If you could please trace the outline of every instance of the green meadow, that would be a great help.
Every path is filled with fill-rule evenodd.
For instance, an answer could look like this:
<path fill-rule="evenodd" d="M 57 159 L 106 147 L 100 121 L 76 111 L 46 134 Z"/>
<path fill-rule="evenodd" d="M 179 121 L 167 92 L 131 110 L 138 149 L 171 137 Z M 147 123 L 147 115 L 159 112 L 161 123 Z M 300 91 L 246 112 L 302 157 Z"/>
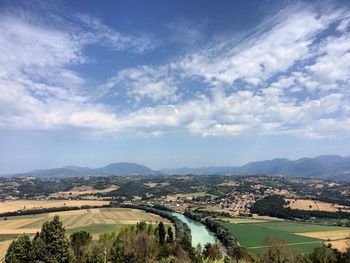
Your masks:
<path fill-rule="evenodd" d="M 340 227 L 321 225 L 317 225 L 284 221 L 272 221 L 270 222 L 248 223 L 224 223 L 225 227 L 236 237 L 241 246 L 244 246 L 254 253 L 258 253 L 265 245 L 266 237 L 275 237 L 282 240 L 289 245 L 289 246 L 293 251 L 303 253 L 310 253 L 313 249 L 321 244 L 323 240 L 304 236 L 302 236 L 295 233 L 301 233 L 323 231 L 341 230 L 345 228 Z"/>

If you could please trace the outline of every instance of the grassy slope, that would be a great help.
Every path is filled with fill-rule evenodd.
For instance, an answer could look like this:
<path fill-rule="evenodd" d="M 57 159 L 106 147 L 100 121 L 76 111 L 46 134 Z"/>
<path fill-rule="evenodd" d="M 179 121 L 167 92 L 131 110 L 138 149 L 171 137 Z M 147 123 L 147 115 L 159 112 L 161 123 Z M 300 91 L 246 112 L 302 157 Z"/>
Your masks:
<path fill-rule="evenodd" d="M 151 222 L 155 223 L 162 220 L 163 222 L 168 223 L 168 221 L 162 219 L 158 216 L 153 214 L 147 213 L 141 210 L 118 208 L 104 208 L 100 209 L 90 209 L 91 213 L 86 210 L 71 211 L 52 213 L 41 214 L 29 216 L 24 216 L 8 217 L 6 221 L 0 221 L 0 240 L 6 240 L 14 238 L 17 235 L 14 233 L 35 233 L 36 231 L 40 231 L 42 224 L 46 221 L 52 219 L 55 214 L 59 214 L 63 221 L 64 225 L 69 233 L 77 229 L 83 229 L 91 232 L 95 234 L 112 231 L 118 231 L 123 225 L 130 224 L 135 224 L 140 221 Z M 7 231 L 6 232 L 2 232 L 1 228 Z"/>
<path fill-rule="evenodd" d="M 95 240 L 95 238 L 97 239 L 100 234 L 110 232 L 117 232 L 126 225 L 122 224 L 91 224 L 83 227 L 79 227 L 70 229 L 67 230 L 67 234 L 69 235 L 76 231 L 84 230 L 92 234 Z"/>
<path fill-rule="evenodd" d="M 146 221 L 147 223 L 151 222 L 155 223 L 161 220 L 168 226 L 170 221 L 162 219 L 157 215 L 145 212 L 141 210 L 125 208 L 102 208 L 100 209 L 88 209 L 91 210 L 98 210 L 98 212 L 89 213 L 85 210 L 70 211 L 53 213 L 49 213 L 33 215 L 19 216 L 8 217 L 6 221 L 4 219 L 0 220 L 0 229 L 16 230 L 20 229 L 21 233 L 26 232 L 26 229 L 37 229 L 39 232 L 43 223 L 48 220 L 52 219 L 55 214 L 59 214 L 62 220 L 69 236 L 73 231 L 81 230 L 89 231 L 94 238 L 98 238 L 99 234 L 107 232 L 118 231 L 124 226 L 130 224 L 136 224 L 137 221 Z M 0 234 L 0 261 L 5 255 L 8 247 L 12 239 L 16 238 L 17 234 Z M 32 237 L 35 234 L 31 234 Z"/>
<path fill-rule="evenodd" d="M 323 225 L 310 224 L 293 222 L 284 221 L 280 222 L 274 221 L 276 222 L 265 222 L 255 224 L 258 225 L 262 227 L 277 230 L 286 231 L 292 233 L 300 233 L 311 232 L 322 231 L 343 230 L 348 230 L 348 228 L 344 227 L 331 226 Z"/>
<path fill-rule="evenodd" d="M 106 232 L 119 231 L 124 225 L 135 224 L 139 221 L 143 221 L 155 223 L 161 220 L 167 225 L 169 225 L 169 221 L 161 218 L 157 215 L 145 212 L 141 210 L 125 208 L 102 208 L 98 209 L 88 209 L 91 211 L 84 210 L 70 211 L 32 215 L 7 217 L 7 220 L 0 220 L 0 261 L 5 256 L 7 248 L 12 239 L 16 238 L 17 234 L 1 234 L 1 229 L 12 230 L 19 230 L 20 233 L 25 232 L 26 229 L 34 229 L 39 232 L 41 227 L 44 222 L 53 218 L 55 214 L 59 215 L 63 221 L 63 223 L 67 230 L 68 235 L 77 230 L 83 230 L 88 231 L 92 234 L 94 238 L 98 238 L 99 235 Z M 33 236 L 34 234 L 29 235 Z"/>
<path fill-rule="evenodd" d="M 238 240 L 242 246 L 249 248 L 253 252 L 258 252 L 264 244 L 267 237 L 270 236 L 276 237 L 285 241 L 286 243 L 291 244 L 290 247 L 295 251 L 304 253 L 308 253 L 321 244 L 321 240 L 319 239 L 301 236 L 294 234 L 294 229 L 302 229 L 302 227 L 305 232 L 307 228 L 293 225 L 289 225 L 289 222 L 272 222 L 270 223 L 249 223 L 241 224 L 229 223 L 225 223 L 225 225 Z M 274 223 L 276 223 L 276 229 L 272 228 Z M 281 224 L 287 224 L 284 226 Z M 315 231 L 312 228 L 311 231 Z"/>

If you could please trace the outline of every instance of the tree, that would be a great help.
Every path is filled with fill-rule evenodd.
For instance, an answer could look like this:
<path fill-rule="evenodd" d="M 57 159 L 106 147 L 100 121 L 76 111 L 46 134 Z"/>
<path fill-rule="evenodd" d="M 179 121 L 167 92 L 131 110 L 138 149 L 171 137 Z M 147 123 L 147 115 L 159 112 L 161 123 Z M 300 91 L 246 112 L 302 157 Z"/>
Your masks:
<path fill-rule="evenodd" d="M 78 262 L 82 262 L 83 257 L 86 252 L 86 250 L 88 247 L 92 240 L 92 236 L 89 232 L 83 231 L 78 231 L 76 232 L 75 232 L 70 236 L 71 246 L 73 250 L 75 257 L 75 261 Z"/>
<path fill-rule="evenodd" d="M 347 248 L 345 252 L 343 254 L 342 252 L 341 259 L 340 258 L 339 262 L 344 263 L 350 262 L 350 248 Z"/>
<path fill-rule="evenodd" d="M 164 222 L 160 222 L 158 225 L 158 230 L 157 228 L 158 232 L 159 242 L 160 244 L 164 244 L 165 243 L 165 239 L 166 233 L 165 227 L 163 223 Z"/>
<path fill-rule="evenodd" d="M 193 262 L 194 263 L 202 263 L 203 261 L 203 257 L 202 248 L 200 244 L 198 242 L 198 245 L 194 248 L 193 253 L 194 251 L 193 256 L 192 260 Z"/>
<path fill-rule="evenodd" d="M 136 225 L 137 231 L 145 231 L 147 227 L 147 225 L 145 221 L 140 221 L 142 222 L 138 222 Z"/>
<path fill-rule="evenodd" d="M 220 247 L 216 244 L 207 243 L 204 247 L 204 249 L 203 253 L 205 257 L 206 258 L 212 260 L 220 259 L 222 256 L 221 252 Z"/>
<path fill-rule="evenodd" d="M 336 263 L 337 261 L 337 259 L 335 255 L 331 250 L 324 246 L 322 246 L 314 249 L 312 253 L 310 254 L 310 258 L 313 263 Z"/>
<path fill-rule="evenodd" d="M 141 263 L 145 263 L 154 262 L 157 252 L 156 254 L 157 249 L 153 239 L 144 231 L 142 231 L 137 233 L 134 242 L 134 246 L 136 257 L 136 261 Z"/>
<path fill-rule="evenodd" d="M 43 241 L 40 237 L 40 235 L 38 231 L 33 239 L 32 244 L 33 254 L 33 258 L 37 261 L 35 262 L 40 262 L 40 259 L 44 259 L 46 254 L 46 249 L 45 245 Z"/>
<path fill-rule="evenodd" d="M 113 263 L 117 263 L 134 262 L 135 258 L 135 249 L 134 245 L 135 235 L 135 227 L 131 226 L 123 229 L 119 232 L 113 243 L 111 251 L 111 260 Z"/>
<path fill-rule="evenodd" d="M 43 261 L 49 263 L 54 263 L 58 262 L 61 263 L 68 263 L 72 262 L 72 255 L 69 242 L 65 234 L 65 229 L 62 222 L 57 214 L 51 221 L 46 221 L 43 225 L 40 233 L 36 241 L 39 244 L 43 244 L 42 248 L 43 250 L 41 254 L 37 256 L 36 260 Z"/>
<path fill-rule="evenodd" d="M 293 255 L 290 251 L 287 244 L 283 241 L 273 237 L 267 237 L 267 238 L 265 242 L 266 246 L 261 252 L 259 256 L 259 262 L 263 263 L 280 262 L 289 262 L 293 261 L 290 259 L 294 256 Z"/>
<path fill-rule="evenodd" d="M 31 257 L 33 256 L 32 251 L 32 245 L 29 236 L 25 234 L 18 236 L 17 239 L 12 242 L 9 247 L 6 254 L 5 258 L 5 262 L 8 263 L 21 263 L 32 262 L 33 258 Z"/>
<path fill-rule="evenodd" d="M 121 263 L 125 261 L 126 255 L 126 248 L 124 243 L 120 235 L 118 235 L 113 244 L 113 246 L 111 252 L 112 263 Z"/>
<path fill-rule="evenodd" d="M 109 262 L 111 259 L 110 257 L 112 248 L 113 246 L 113 242 L 115 241 L 117 234 L 116 236 L 116 232 L 112 232 L 110 233 L 104 233 L 99 236 L 99 238 L 98 242 L 94 242 L 93 245 L 94 252 L 97 256 L 97 253 L 99 253 Z M 92 262 L 100 262 L 96 260 Z"/>
<path fill-rule="evenodd" d="M 174 235 L 171 227 L 169 227 L 167 233 L 167 238 L 166 242 L 170 244 L 172 244 L 174 241 Z"/>
<path fill-rule="evenodd" d="M 190 262 L 189 256 L 186 250 L 183 249 L 181 245 L 178 244 L 175 249 L 175 255 L 179 262 Z"/>

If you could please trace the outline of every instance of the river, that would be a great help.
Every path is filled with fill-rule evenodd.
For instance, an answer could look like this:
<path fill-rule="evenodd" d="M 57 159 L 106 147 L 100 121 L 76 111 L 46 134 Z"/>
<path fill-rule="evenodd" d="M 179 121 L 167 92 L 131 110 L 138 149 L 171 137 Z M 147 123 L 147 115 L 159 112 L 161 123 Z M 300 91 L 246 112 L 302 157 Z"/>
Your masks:
<path fill-rule="evenodd" d="M 171 213 L 183 222 L 186 223 L 191 230 L 192 242 L 192 246 L 195 247 L 199 244 L 204 248 L 205 243 L 212 243 L 212 244 L 216 243 L 216 238 L 213 233 L 208 230 L 207 229 L 204 225 L 187 217 L 182 214 L 173 212 L 175 213 Z"/>

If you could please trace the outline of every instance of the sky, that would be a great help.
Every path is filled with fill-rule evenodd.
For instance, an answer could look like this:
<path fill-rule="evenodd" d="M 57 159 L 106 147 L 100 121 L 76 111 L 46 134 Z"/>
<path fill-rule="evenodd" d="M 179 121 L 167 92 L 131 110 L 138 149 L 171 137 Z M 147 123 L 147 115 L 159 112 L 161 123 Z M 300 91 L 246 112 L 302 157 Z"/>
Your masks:
<path fill-rule="evenodd" d="M 350 155 L 350 1 L 206 1 L 202 0 L 98 1 L 32 1 L 0 0 L 0 174 L 28 171 L 34 169 L 78 165 L 96 167 L 123 161 L 136 162 L 157 169 L 169 167 L 193 167 L 243 164 L 247 162 L 282 157 L 294 159 L 325 154 Z"/>

